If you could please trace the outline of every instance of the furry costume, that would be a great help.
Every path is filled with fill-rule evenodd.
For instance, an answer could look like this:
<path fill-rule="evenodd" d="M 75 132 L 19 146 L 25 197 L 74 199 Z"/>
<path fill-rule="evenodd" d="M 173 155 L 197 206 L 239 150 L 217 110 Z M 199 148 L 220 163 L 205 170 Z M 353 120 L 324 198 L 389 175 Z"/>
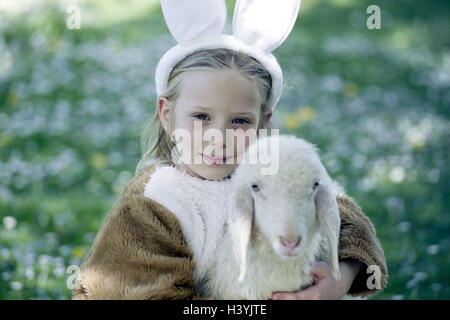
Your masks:
<path fill-rule="evenodd" d="M 187 209 L 187 219 L 178 219 L 176 215 L 160 203 L 146 196 L 156 197 L 162 202 L 169 203 L 163 194 L 171 195 L 161 189 L 158 194 L 162 175 L 153 177 L 160 182 L 150 183 L 158 165 L 152 165 L 145 168 L 130 181 L 105 219 L 88 254 L 85 258 L 76 277 L 73 299 L 206 299 L 196 294 L 194 278 L 201 273 L 195 270 L 194 251 L 207 253 L 215 247 L 209 239 L 214 239 L 214 234 L 205 232 L 201 236 L 197 236 L 190 231 L 200 227 L 196 224 L 205 225 L 204 217 L 195 216 L 204 209 L 207 202 L 203 201 L 201 197 L 193 197 L 194 201 L 187 200 L 186 207 L 179 207 L 183 202 L 176 190 L 172 190 L 174 197 L 172 210 L 179 214 L 181 209 Z M 388 276 L 384 254 L 376 235 L 374 226 L 350 197 L 344 196 L 338 199 L 341 219 L 341 225 L 339 249 L 339 259 L 354 258 L 365 264 L 356 277 L 349 292 L 353 295 L 367 296 L 376 293 L 378 289 L 368 290 L 366 283 L 367 279 L 366 266 L 373 265 L 379 266 L 381 273 L 381 289 L 385 288 Z M 217 188 L 211 195 L 216 194 L 217 199 L 209 199 L 209 203 L 220 211 L 223 203 L 219 201 L 222 197 L 216 193 L 217 189 L 226 190 L 228 181 L 208 181 L 203 180 L 201 184 L 211 182 L 210 187 Z M 169 179 L 179 179 L 181 189 L 197 187 L 194 177 L 186 177 L 191 181 L 183 184 L 182 175 L 174 175 Z M 207 267 L 207 255 L 195 257 L 200 269 Z M 221 219 L 213 230 L 218 233 Z M 174 174 L 170 169 L 164 174 Z M 193 225 L 188 225 L 191 217 Z M 194 206 L 200 206 L 197 211 Z"/>

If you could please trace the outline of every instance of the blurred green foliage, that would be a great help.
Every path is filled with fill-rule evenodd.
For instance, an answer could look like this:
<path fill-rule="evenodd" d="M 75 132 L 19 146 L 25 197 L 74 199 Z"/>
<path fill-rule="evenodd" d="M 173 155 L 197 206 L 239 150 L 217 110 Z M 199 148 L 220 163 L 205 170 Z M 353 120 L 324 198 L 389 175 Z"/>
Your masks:
<path fill-rule="evenodd" d="M 145 119 L 153 114 L 156 98 L 153 76 L 157 62 L 164 52 L 175 44 L 165 25 L 158 1 L 128 0 L 75 1 L 81 8 L 82 25 L 80 30 L 71 30 L 66 27 L 68 1 L 30 1 L 12 8 L 0 7 L 0 299 L 70 299 L 68 265 L 79 265 L 87 252 L 103 220 L 127 182 L 132 178 L 139 156 L 139 131 Z M 283 69 L 286 88 L 274 115 L 273 125 L 284 133 L 295 134 L 317 144 L 330 175 L 343 185 L 373 222 L 385 252 L 390 275 L 388 288 L 374 299 L 450 299 L 449 260 L 450 203 L 449 199 L 450 101 L 450 18 L 448 1 L 361 1 L 345 0 L 305 1 L 293 31 L 282 46 L 274 52 Z M 366 29 L 366 7 L 376 3 L 381 9 L 381 30 Z M 227 1 L 230 20 L 235 1 Z"/>

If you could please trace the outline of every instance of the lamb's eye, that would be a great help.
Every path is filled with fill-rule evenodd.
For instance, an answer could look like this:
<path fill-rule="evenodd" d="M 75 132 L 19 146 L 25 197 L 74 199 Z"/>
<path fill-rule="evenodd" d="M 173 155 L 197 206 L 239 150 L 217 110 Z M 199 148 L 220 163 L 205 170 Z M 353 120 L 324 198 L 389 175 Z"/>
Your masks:
<path fill-rule="evenodd" d="M 319 182 L 315 182 L 313 188 L 314 191 L 319 185 Z"/>
<path fill-rule="evenodd" d="M 252 184 L 251 186 L 253 191 L 259 191 L 259 186 L 256 184 Z"/>

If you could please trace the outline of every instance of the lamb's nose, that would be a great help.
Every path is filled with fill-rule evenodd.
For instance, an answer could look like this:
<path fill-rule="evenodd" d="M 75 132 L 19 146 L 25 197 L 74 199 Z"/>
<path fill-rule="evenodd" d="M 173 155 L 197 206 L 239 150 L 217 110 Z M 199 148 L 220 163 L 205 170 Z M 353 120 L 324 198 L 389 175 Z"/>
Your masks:
<path fill-rule="evenodd" d="M 291 249 L 296 247 L 300 244 L 301 240 L 301 237 L 299 236 L 290 236 L 286 237 L 280 236 L 280 240 L 284 247 L 291 248 Z"/>

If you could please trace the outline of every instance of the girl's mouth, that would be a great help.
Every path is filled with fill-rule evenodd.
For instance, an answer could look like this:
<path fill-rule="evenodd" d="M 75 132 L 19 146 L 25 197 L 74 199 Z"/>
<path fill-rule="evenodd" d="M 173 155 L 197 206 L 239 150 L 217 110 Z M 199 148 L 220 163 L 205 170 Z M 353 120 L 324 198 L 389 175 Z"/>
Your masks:
<path fill-rule="evenodd" d="M 222 164 L 226 163 L 226 160 L 232 157 L 223 157 L 219 158 L 217 157 L 213 157 L 202 154 L 203 159 L 204 159 L 207 164 Z"/>

